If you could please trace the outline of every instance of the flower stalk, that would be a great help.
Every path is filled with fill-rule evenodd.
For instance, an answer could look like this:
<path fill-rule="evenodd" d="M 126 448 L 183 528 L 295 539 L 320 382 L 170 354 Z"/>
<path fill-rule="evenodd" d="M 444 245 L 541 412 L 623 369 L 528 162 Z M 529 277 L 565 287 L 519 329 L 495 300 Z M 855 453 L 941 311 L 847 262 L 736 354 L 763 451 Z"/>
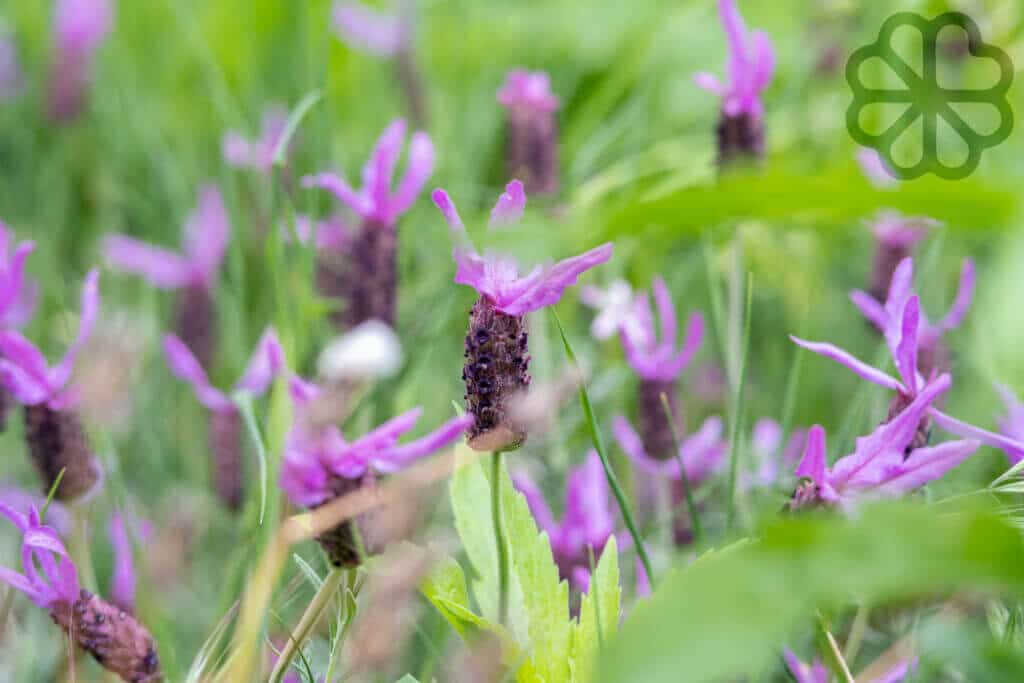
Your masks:
<path fill-rule="evenodd" d="M 498 568 L 499 607 L 498 612 L 500 625 L 506 625 L 508 620 L 509 580 L 510 569 L 509 564 L 509 550 L 503 528 L 501 504 L 502 468 L 502 450 L 492 452 L 491 463 L 491 509 L 497 554 Z"/>
<path fill-rule="evenodd" d="M 334 567 L 330 571 L 304 612 L 294 630 L 290 635 L 281 652 L 268 679 L 269 683 L 280 683 L 295 657 L 301 649 L 332 599 L 337 592 L 339 586 L 348 573 L 347 569 Z"/>

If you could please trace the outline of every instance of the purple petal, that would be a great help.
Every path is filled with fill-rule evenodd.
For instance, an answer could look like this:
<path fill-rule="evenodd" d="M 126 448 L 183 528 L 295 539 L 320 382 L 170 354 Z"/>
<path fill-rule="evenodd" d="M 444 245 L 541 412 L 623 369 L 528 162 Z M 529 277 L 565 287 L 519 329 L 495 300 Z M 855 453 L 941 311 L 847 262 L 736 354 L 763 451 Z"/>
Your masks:
<path fill-rule="evenodd" d="M 699 429 L 681 442 L 678 453 L 686 469 L 687 478 L 692 485 L 697 486 L 707 479 L 722 463 L 726 451 L 725 445 L 721 440 L 723 425 L 721 418 L 714 416 L 707 418 Z M 663 471 L 674 479 L 680 479 L 678 459 L 670 459 L 662 464 Z"/>
<path fill-rule="evenodd" d="M 943 330 L 949 330 L 958 327 L 962 322 L 971 304 L 974 294 L 976 279 L 975 266 L 973 260 L 965 259 L 962 267 L 958 291 L 954 301 L 946 316 L 939 322 L 939 327 Z"/>
<path fill-rule="evenodd" d="M 333 29 L 342 41 L 357 49 L 379 56 L 393 56 L 400 48 L 402 40 L 402 33 L 399 19 L 395 16 L 371 9 L 358 2 L 348 2 L 340 1 L 335 3 L 331 16 Z"/>
<path fill-rule="evenodd" d="M 876 327 L 880 332 L 885 332 L 889 324 L 889 317 L 883 305 L 878 302 L 868 293 L 858 290 L 854 290 L 849 293 L 849 298 L 860 311 L 864 317 Z"/>
<path fill-rule="evenodd" d="M 6 244 L 4 246 L 2 258 L 3 260 L 0 264 L 0 301 L 0 318 L 5 319 L 9 318 L 11 309 L 16 306 L 23 297 L 26 284 L 24 280 L 24 267 L 26 259 L 35 250 L 35 242 L 28 241 L 22 243 L 17 246 L 9 262 L 6 261 Z M 3 234 L 6 242 L 6 233 L 3 229 L 3 223 L 0 221 L 0 230 Z"/>
<path fill-rule="evenodd" d="M 110 32 L 113 21 L 113 10 L 108 0 L 58 0 L 54 6 L 54 35 L 60 51 L 69 57 L 73 57 L 79 60 L 88 60 Z"/>
<path fill-rule="evenodd" d="M 831 344 L 806 341 L 791 335 L 790 339 L 799 346 L 837 362 L 851 370 L 861 378 L 889 389 L 906 393 L 905 389 L 899 381 L 887 374 L 857 359 L 847 352 Z"/>
<path fill-rule="evenodd" d="M 596 551 L 600 551 L 609 537 L 614 533 L 615 521 L 610 502 L 610 493 L 605 473 L 600 458 L 595 451 L 590 451 L 584 463 L 570 471 L 566 487 L 566 502 L 562 523 L 563 531 L 569 531 L 583 546 L 579 549 L 582 554 L 588 545 Z"/>
<path fill-rule="evenodd" d="M 121 514 L 115 512 L 111 516 L 108 528 L 108 533 L 114 553 L 114 568 L 110 591 L 110 595 L 114 603 L 120 607 L 130 611 L 134 610 L 136 580 L 134 566 L 132 546 Z"/>
<path fill-rule="evenodd" d="M 664 475 L 663 463 L 650 457 L 646 452 L 641 439 L 627 419 L 620 415 L 613 417 L 612 426 L 613 436 L 621 449 L 632 462 L 635 467 L 642 472 L 652 475 Z"/>
<path fill-rule="evenodd" d="M 301 185 L 306 188 L 318 188 L 326 190 L 335 195 L 339 200 L 361 216 L 368 214 L 373 208 L 365 197 L 358 193 L 339 175 L 330 173 L 321 173 L 315 175 L 302 177 Z"/>
<path fill-rule="evenodd" d="M 1012 464 L 1024 459 L 1024 442 L 987 431 L 954 418 L 933 407 L 928 412 L 937 426 L 949 432 L 967 439 L 975 440 L 1003 451 L 1008 457 Z"/>
<path fill-rule="evenodd" d="M 920 315 L 919 300 L 915 294 L 909 298 L 902 314 L 901 321 L 901 333 L 894 358 L 896 365 L 905 387 L 909 388 L 911 392 L 916 392 L 919 383 L 917 369 L 918 333 Z"/>
<path fill-rule="evenodd" d="M 169 250 L 153 246 L 123 235 L 111 235 L 104 239 L 103 250 L 106 261 L 116 269 L 142 276 L 155 287 L 166 289 L 178 289 L 188 285 L 194 280 L 194 271 L 189 262 L 182 256 Z"/>
<path fill-rule="evenodd" d="M 530 72 L 524 69 L 514 69 L 508 72 L 504 83 L 497 93 L 497 99 L 499 103 L 508 108 L 513 107 L 522 107 L 538 112 L 553 112 L 559 108 L 559 100 L 551 91 L 549 75 L 544 71 Z"/>
<path fill-rule="evenodd" d="M 704 320 L 702 314 L 698 312 L 693 312 L 689 319 L 684 343 L 678 354 L 659 369 L 658 374 L 667 379 L 673 379 L 679 376 L 688 365 L 698 350 L 703 340 L 704 330 Z"/>
<path fill-rule="evenodd" d="M 50 603 L 48 596 L 49 591 L 43 590 L 21 574 L 6 567 L 0 566 L 0 583 L 4 583 L 26 595 L 33 603 L 42 608 L 48 608 Z"/>
<path fill-rule="evenodd" d="M 916 659 L 911 661 L 898 662 L 893 668 L 886 672 L 880 677 L 875 679 L 872 683 L 899 683 L 904 680 L 910 671 L 916 664 Z"/>
<path fill-rule="evenodd" d="M 317 397 L 320 393 L 320 389 L 315 383 L 310 382 L 293 373 L 289 378 L 289 394 L 294 404 L 300 406 L 308 403 Z"/>
<path fill-rule="evenodd" d="M 513 180 L 506 185 L 505 192 L 501 194 L 490 215 L 489 226 L 493 228 L 517 222 L 522 218 L 526 203 L 526 198 L 522 182 L 518 180 Z"/>
<path fill-rule="evenodd" d="M 303 453 L 287 453 L 283 458 L 278 483 L 293 504 L 299 506 L 311 506 L 318 505 L 326 500 L 331 495 L 328 485 L 329 474 L 323 465 L 315 458 Z"/>
<path fill-rule="evenodd" d="M 746 31 L 743 20 L 736 5 L 735 0 L 719 0 L 719 12 L 725 30 L 728 47 L 730 79 L 731 83 L 734 88 L 745 81 L 748 69 L 746 49 Z"/>
<path fill-rule="evenodd" d="M 246 168 L 255 166 L 256 155 L 251 142 L 242 133 L 233 130 L 227 132 L 222 139 L 222 156 L 227 164 L 235 167 Z"/>
<path fill-rule="evenodd" d="M 368 451 L 372 457 L 376 452 L 386 448 L 392 447 L 403 434 L 413 429 L 422 413 L 422 407 L 417 407 L 390 419 L 357 439 L 350 444 L 350 448 L 354 451 Z M 369 463 L 369 458 L 365 459 Z"/>
<path fill-rule="evenodd" d="M 819 425 L 814 425 L 808 432 L 805 450 L 802 458 L 795 472 L 797 478 L 807 478 L 820 485 L 826 483 L 827 461 L 826 434 L 824 428 Z"/>
<path fill-rule="evenodd" d="M 693 78 L 694 82 L 697 86 L 718 96 L 724 98 L 728 92 L 727 86 L 720 81 L 716 75 L 706 72 L 697 72 Z"/>
<path fill-rule="evenodd" d="M 454 204 L 445 190 L 438 188 L 431 193 L 431 199 L 441 212 L 452 231 L 458 233 L 465 233 L 464 225 L 458 213 Z"/>
<path fill-rule="evenodd" d="M 284 354 L 274 328 L 268 327 L 262 335 L 242 377 L 235 385 L 235 391 L 244 391 L 258 395 L 264 393 L 279 373 L 285 367 Z"/>
<path fill-rule="evenodd" d="M 389 201 L 389 217 L 393 220 L 412 206 L 432 172 L 434 167 L 434 148 L 430 138 L 425 132 L 417 132 L 412 135 L 409 150 L 409 157 L 405 174 L 399 186 Z"/>
<path fill-rule="evenodd" d="M 372 463 L 375 469 L 382 473 L 394 473 L 404 468 L 417 459 L 430 455 L 456 441 L 474 421 L 473 415 L 465 415 L 452 419 L 433 432 L 419 439 L 403 445 L 391 448 L 372 459 Z"/>
<path fill-rule="evenodd" d="M 661 340 L 661 345 L 669 350 L 674 349 L 676 332 L 676 316 L 673 301 L 663 278 L 658 277 L 653 280 L 653 293 L 660 320 Z"/>
<path fill-rule="evenodd" d="M 901 320 L 907 302 L 912 294 L 914 264 L 912 258 L 908 257 L 900 261 L 895 270 L 892 277 L 885 305 L 890 320 Z M 896 339 L 889 343 L 895 348 Z"/>
<path fill-rule="evenodd" d="M 55 390 L 50 381 L 50 371 L 45 358 L 35 346 L 19 333 L 14 331 L 0 332 L 0 352 L 5 358 L 0 360 L 0 376 L 6 388 L 23 404 L 34 405 L 47 399 Z"/>
<path fill-rule="evenodd" d="M 507 304 L 495 307 L 508 315 L 521 316 L 557 302 L 566 288 L 575 284 L 579 276 L 586 271 L 609 260 L 612 256 L 613 246 L 610 242 L 582 254 L 559 262 L 547 269 L 534 285 Z"/>
<path fill-rule="evenodd" d="M 217 271 L 227 248 L 230 232 L 230 224 L 228 214 L 221 194 L 217 186 L 209 185 L 202 188 L 197 209 L 187 219 L 185 229 L 185 252 L 192 264 L 193 270 L 204 286 L 211 287 L 216 280 Z"/>
<path fill-rule="evenodd" d="M 912 451 L 906 460 L 890 470 L 885 481 L 872 490 L 885 495 L 897 495 L 914 490 L 931 481 L 938 479 L 957 466 L 978 449 L 981 444 L 977 441 L 964 440 L 947 442 L 933 447 L 918 448 Z"/>
<path fill-rule="evenodd" d="M 8 519 L 20 532 L 24 533 L 30 526 L 29 514 L 21 512 L 7 502 L 0 501 L 0 513 Z"/>
<path fill-rule="evenodd" d="M 533 480 L 524 472 L 518 472 L 512 476 L 513 485 L 524 497 L 532 514 L 540 529 L 548 534 L 549 539 L 553 537 L 557 531 L 557 527 L 549 507 L 542 493 Z"/>
<path fill-rule="evenodd" d="M 771 458 L 778 449 L 782 439 L 782 429 L 778 422 L 769 418 L 761 418 L 755 423 L 752 438 L 752 446 L 759 459 Z"/>
<path fill-rule="evenodd" d="M 375 212 L 381 213 L 388 204 L 392 177 L 400 154 L 405 136 L 406 125 L 404 120 L 398 119 L 389 124 L 376 143 L 362 172 L 363 186 L 363 194 L 370 198 Z"/>
<path fill-rule="evenodd" d="M 196 358 L 182 341 L 174 335 L 166 335 L 164 339 L 164 351 L 172 374 L 191 385 L 199 401 L 208 408 L 215 411 L 232 410 L 233 404 L 223 393 L 212 387 L 205 372 Z"/>
<path fill-rule="evenodd" d="M 751 77 L 751 84 L 752 94 L 755 95 L 767 87 L 774 75 L 775 69 L 775 55 L 770 39 L 764 31 L 756 30 L 751 33 L 751 46 L 754 62 Z"/>
<path fill-rule="evenodd" d="M 813 665 L 808 665 L 800 661 L 792 651 L 785 647 L 784 652 L 784 657 L 787 667 L 794 678 L 795 683 L 828 683 L 828 673 L 817 659 Z"/>
<path fill-rule="evenodd" d="M 899 181 L 885 164 L 880 155 L 876 150 L 869 148 L 860 148 L 856 155 L 857 160 L 861 168 L 865 175 L 876 188 L 891 187 Z"/>
<path fill-rule="evenodd" d="M 78 334 L 68 349 L 60 364 L 51 371 L 49 377 L 49 385 L 54 391 L 63 388 L 71 378 L 75 361 L 78 355 L 85 346 L 91 336 L 97 320 L 100 303 L 100 299 L 98 287 L 99 271 L 93 268 L 86 276 L 81 295 L 81 310 Z"/>

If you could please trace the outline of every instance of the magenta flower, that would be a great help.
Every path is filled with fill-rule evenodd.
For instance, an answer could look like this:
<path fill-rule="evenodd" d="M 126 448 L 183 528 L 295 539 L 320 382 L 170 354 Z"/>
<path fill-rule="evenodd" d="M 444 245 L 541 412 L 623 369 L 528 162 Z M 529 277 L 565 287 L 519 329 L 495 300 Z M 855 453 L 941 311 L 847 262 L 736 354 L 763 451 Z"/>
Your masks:
<path fill-rule="evenodd" d="M 607 481 L 598 453 L 590 450 L 584 462 L 569 473 L 566 485 L 564 513 L 560 521 L 556 522 L 548 505 L 538 487 L 526 473 L 518 473 L 513 476 L 514 485 L 525 497 L 532 514 L 541 530 L 547 533 L 555 561 L 559 568 L 561 578 L 568 581 L 573 588 L 581 593 L 586 593 L 589 589 L 591 552 L 596 563 L 607 541 L 615 533 L 616 519 Z"/>
<path fill-rule="evenodd" d="M 723 424 L 719 417 L 709 417 L 695 433 L 681 441 L 678 453 L 684 465 L 687 479 L 691 487 L 697 487 L 719 470 L 724 461 L 727 445 L 723 439 Z M 613 434 L 620 447 L 640 472 L 677 481 L 682 480 L 678 458 L 656 459 L 647 453 L 639 436 L 625 417 L 620 415 L 613 419 Z"/>
<path fill-rule="evenodd" d="M 676 348 L 676 338 L 677 320 L 671 296 L 663 279 L 659 277 L 653 281 L 653 292 L 660 320 L 661 341 L 659 341 L 649 299 L 646 293 L 635 298 L 632 319 L 633 323 L 621 326 L 620 335 L 627 362 L 642 379 L 663 382 L 673 382 L 683 372 L 702 343 L 704 331 L 704 320 L 700 312 L 692 313 L 687 324 L 685 338 L 681 347 Z"/>
<path fill-rule="evenodd" d="M 1024 405 L 1008 387 L 1000 386 L 998 388 L 1006 408 L 1006 415 L 999 421 L 999 428 L 1002 434 L 1017 441 L 1024 442 Z"/>
<path fill-rule="evenodd" d="M 526 191 L 532 195 L 557 193 L 559 183 L 558 129 L 555 113 L 559 106 L 558 98 L 551 92 L 549 75 L 545 72 L 531 72 L 521 69 L 514 69 L 508 73 L 505 83 L 498 92 L 497 99 L 507 110 L 506 169 L 507 177 L 521 178 L 525 180 Z"/>
<path fill-rule="evenodd" d="M 812 664 L 807 664 L 799 660 L 792 651 L 786 648 L 784 654 L 786 664 L 796 683 L 829 683 L 830 679 L 829 672 L 819 659 L 815 659 Z M 901 683 L 914 666 L 916 660 L 899 662 L 881 676 L 864 683 Z"/>
<path fill-rule="evenodd" d="M 99 308 L 98 271 L 92 269 L 86 277 L 81 296 L 81 313 L 78 335 L 69 347 L 61 362 L 51 368 L 43 355 L 35 346 L 19 333 L 12 330 L 0 331 L 0 352 L 5 357 L 0 360 L 0 382 L 22 404 L 32 406 L 43 404 L 53 410 L 60 410 L 74 405 L 77 399 L 76 392 L 69 385 L 77 357 L 88 341 L 95 326 Z"/>
<path fill-rule="evenodd" d="M 925 384 L 905 409 L 878 427 L 869 436 L 858 438 L 854 452 L 838 460 L 830 469 L 827 465 L 826 439 L 825 430 L 817 424 L 809 431 L 804 455 L 795 473 L 800 478 L 809 480 L 809 484 L 799 486 L 791 503 L 794 508 L 820 503 L 829 504 L 848 504 L 858 498 L 869 496 L 897 496 L 913 490 L 941 477 L 975 452 L 980 445 L 980 441 L 968 440 L 946 442 L 936 446 L 911 448 L 920 424 L 933 401 L 950 388 L 952 381 L 947 373 Z"/>
<path fill-rule="evenodd" d="M 20 93 L 24 84 L 23 76 L 17 53 L 17 47 L 12 37 L 0 30 L 0 101 L 12 98 Z"/>
<path fill-rule="evenodd" d="M 152 286 L 164 289 L 179 289 L 193 287 L 209 290 L 215 286 L 217 272 L 226 250 L 230 231 L 228 215 L 220 191 L 213 185 L 201 189 L 198 206 L 186 221 L 183 254 L 147 244 L 125 235 L 110 235 L 105 239 L 103 249 L 107 260 L 115 268 L 144 277 Z"/>
<path fill-rule="evenodd" d="M 497 97 L 499 103 L 507 108 L 521 107 L 551 112 L 559 108 L 559 99 L 551 92 L 549 74 L 541 71 L 533 72 L 523 69 L 513 69 L 507 74 L 506 81 L 498 92 Z"/>
<path fill-rule="evenodd" d="M 27 257 L 35 249 L 35 243 L 30 241 L 24 242 L 14 245 L 13 254 L 10 250 L 12 235 L 4 223 L 0 220 L 0 329 L 21 327 L 30 319 L 35 309 L 37 290 L 35 283 L 27 280 L 24 274 L 24 267 Z"/>
<path fill-rule="evenodd" d="M 260 137 L 255 140 L 249 140 L 242 132 L 231 130 L 225 134 L 222 143 L 222 155 L 227 164 L 240 168 L 249 168 L 264 173 L 269 173 L 272 167 L 274 154 L 284 132 L 288 116 L 287 109 L 277 105 L 270 105 L 264 112 Z"/>
<path fill-rule="evenodd" d="M 518 317 L 555 303 L 560 299 L 564 290 L 573 285 L 582 273 L 609 260 L 613 250 L 611 242 L 604 244 L 578 256 L 566 259 L 548 267 L 537 266 L 526 275 L 520 276 L 515 258 L 490 252 L 480 256 L 469 243 L 464 226 L 452 201 L 443 189 L 433 191 L 432 199 L 444 216 L 456 242 L 453 254 L 457 268 L 454 282 L 471 286 L 498 311 L 506 315 Z M 526 199 L 522 183 L 514 179 L 507 186 L 491 213 L 490 229 L 519 221 L 524 211 Z"/>
<path fill-rule="evenodd" d="M 301 182 L 305 188 L 318 187 L 329 191 L 343 203 L 375 228 L 393 228 L 399 216 L 411 207 L 432 172 L 434 164 L 434 149 L 429 136 L 420 130 L 412 135 L 409 146 L 409 156 L 405 175 L 393 193 L 391 188 L 392 180 L 405 137 L 406 123 L 400 119 L 392 122 L 382 134 L 362 171 L 363 186 L 358 191 L 351 187 L 344 178 L 336 174 L 324 173 L 304 177 Z"/>
<path fill-rule="evenodd" d="M 113 22 L 113 11 L 109 0 L 55 0 L 53 25 L 55 58 L 52 70 L 50 89 L 50 115 L 56 121 L 68 121 L 77 117 L 83 107 L 90 80 L 95 53 L 110 33 Z"/>
<path fill-rule="evenodd" d="M 354 48 L 377 56 L 388 57 L 396 55 L 401 48 L 404 39 L 401 21 L 396 15 L 375 10 L 359 2 L 339 0 L 333 6 L 331 18 L 333 30 L 342 41 Z"/>
<path fill-rule="evenodd" d="M 24 515 L 28 515 L 31 509 L 41 510 L 45 505 L 47 496 L 30 492 L 13 485 L 5 484 L 0 486 L 0 501 Z M 71 532 L 73 522 L 71 514 L 66 506 L 57 500 L 52 500 L 46 511 L 45 521 L 47 526 L 52 527 L 62 538 Z"/>
<path fill-rule="evenodd" d="M 111 602 L 132 614 L 135 610 L 136 574 L 134 564 L 133 549 L 124 515 L 117 511 L 109 517 L 108 534 L 114 553 L 114 567 L 110 590 Z M 147 541 L 152 533 L 151 524 L 143 520 L 137 520 L 136 524 L 131 525 L 139 541 Z"/>
<path fill-rule="evenodd" d="M 6 503 L 0 502 L 0 513 L 7 517 L 23 535 L 22 554 L 23 575 L 0 566 L 0 580 L 23 593 L 34 603 L 41 608 L 52 610 L 61 604 L 72 605 L 78 600 L 80 589 L 76 569 L 57 533 L 52 527 L 42 525 L 38 511 L 34 506 L 26 513 L 21 513 Z"/>
<path fill-rule="evenodd" d="M 901 261 L 894 272 L 885 303 L 881 303 L 865 292 L 858 290 L 851 292 L 850 298 L 861 312 L 884 336 L 889 347 L 895 353 L 902 335 L 902 314 L 912 293 L 913 275 L 913 260 L 908 257 Z M 934 368 L 940 371 L 944 369 L 935 362 L 940 351 L 941 338 L 944 333 L 957 327 L 961 324 L 972 301 L 976 278 L 974 263 L 969 259 L 965 259 L 961 273 L 959 290 L 949 311 L 937 324 L 930 324 L 923 313 L 919 313 L 918 346 L 918 370 L 925 376 Z"/>

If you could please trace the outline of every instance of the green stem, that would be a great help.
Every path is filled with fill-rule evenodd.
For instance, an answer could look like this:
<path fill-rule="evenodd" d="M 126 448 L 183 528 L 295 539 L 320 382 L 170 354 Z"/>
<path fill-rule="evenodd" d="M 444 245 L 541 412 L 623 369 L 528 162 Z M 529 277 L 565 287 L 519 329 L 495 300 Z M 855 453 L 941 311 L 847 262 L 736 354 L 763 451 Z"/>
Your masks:
<path fill-rule="evenodd" d="M 660 399 L 672 434 L 676 458 L 680 468 L 680 477 L 693 534 L 693 541 L 695 545 L 699 545 L 702 533 L 701 524 L 697 507 L 695 503 L 682 455 L 680 451 L 681 443 L 667 396 L 662 392 Z"/>
<path fill-rule="evenodd" d="M 341 568 L 333 568 L 307 607 L 298 624 L 286 643 L 268 679 L 269 683 L 279 683 L 289 668 L 294 658 L 301 648 L 318 621 L 323 612 L 334 596 L 341 581 L 346 574 L 346 570 Z"/>
<path fill-rule="evenodd" d="M 753 283 L 752 274 L 748 274 L 746 300 L 744 318 L 744 328 L 740 355 L 739 372 L 731 413 L 731 425 L 729 441 L 730 459 L 728 487 L 727 531 L 732 532 L 735 518 L 736 496 L 736 485 L 738 466 L 740 432 L 743 419 L 746 366 L 749 347 Z"/>
<path fill-rule="evenodd" d="M 501 507 L 502 451 L 496 451 L 492 454 L 491 465 L 491 508 L 497 552 L 498 566 L 499 608 L 498 606 L 499 621 L 500 625 L 506 625 L 508 614 L 509 574 L 509 562 L 507 542 L 503 532 Z"/>

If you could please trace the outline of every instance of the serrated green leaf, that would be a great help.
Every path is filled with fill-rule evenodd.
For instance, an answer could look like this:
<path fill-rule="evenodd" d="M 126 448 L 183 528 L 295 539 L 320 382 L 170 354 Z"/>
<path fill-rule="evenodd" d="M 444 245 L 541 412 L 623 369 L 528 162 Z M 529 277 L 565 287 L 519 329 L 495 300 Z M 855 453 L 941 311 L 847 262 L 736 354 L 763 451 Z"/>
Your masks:
<path fill-rule="evenodd" d="M 444 556 L 420 585 L 420 590 L 424 595 L 441 613 L 461 637 L 467 636 L 464 621 L 448 609 L 448 605 L 456 605 L 470 613 L 469 596 L 464 572 L 458 562 L 449 556 Z"/>
<path fill-rule="evenodd" d="M 621 591 L 616 538 L 612 536 L 608 540 L 591 579 L 589 592 L 583 597 L 580 610 L 580 618 L 573 630 L 572 652 L 570 661 L 571 679 L 574 683 L 586 683 L 592 679 L 597 656 L 603 647 L 617 632 L 620 613 Z"/>

